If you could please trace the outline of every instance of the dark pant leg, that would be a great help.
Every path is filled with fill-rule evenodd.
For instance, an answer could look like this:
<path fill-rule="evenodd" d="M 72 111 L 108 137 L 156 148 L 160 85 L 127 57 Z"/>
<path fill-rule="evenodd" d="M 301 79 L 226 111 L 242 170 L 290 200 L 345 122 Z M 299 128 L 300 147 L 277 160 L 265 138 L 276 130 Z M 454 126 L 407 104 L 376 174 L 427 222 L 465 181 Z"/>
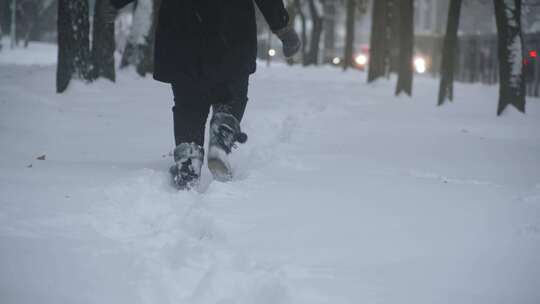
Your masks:
<path fill-rule="evenodd" d="M 240 77 L 219 86 L 216 91 L 216 95 L 213 101 L 213 108 L 214 112 L 225 112 L 231 114 L 240 121 L 241 121 L 244 115 L 246 107 L 248 101 L 248 97 L 249 75 Z"/>
<path fill-rule="evenodd" d="M 184 80 L 172 84 L 172 89 L 174 96 L 175 105 L 172 109 L 173 113 L 175 143 L 178 145 L 181 143 L 195 143 L 201 146 L 204 146 L 205 127 L 210 108 L 210 104 L 202 89 L 195 84 Z"/>

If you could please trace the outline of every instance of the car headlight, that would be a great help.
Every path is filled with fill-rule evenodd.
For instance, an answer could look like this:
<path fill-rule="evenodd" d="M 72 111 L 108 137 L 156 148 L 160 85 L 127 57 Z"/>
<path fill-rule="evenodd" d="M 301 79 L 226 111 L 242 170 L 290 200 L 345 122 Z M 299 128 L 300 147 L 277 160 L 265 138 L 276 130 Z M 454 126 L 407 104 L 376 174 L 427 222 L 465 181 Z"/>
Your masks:
<path fill-rule="evenodd" d="M 339 57 L 335 57 L 334 59 L 333 57 L 332 63 L 336 65 L 339 65 L 341 63 L 341 59 Z"/>
<path fill-rule="evenodd" d="M 427 70 L 427 64 L 426 60 L 422 57 L 416 57 L 414 60 L 414 66 L 417 73 L 422 74 L 426 72 Z"/>
<path fill-rule="evenodd" d="M 364 54 L 360 54 L 356 56 L 355 61 L 358 65 L 362 66 L 366 65 L 368 61 L 368 57 Z"/>

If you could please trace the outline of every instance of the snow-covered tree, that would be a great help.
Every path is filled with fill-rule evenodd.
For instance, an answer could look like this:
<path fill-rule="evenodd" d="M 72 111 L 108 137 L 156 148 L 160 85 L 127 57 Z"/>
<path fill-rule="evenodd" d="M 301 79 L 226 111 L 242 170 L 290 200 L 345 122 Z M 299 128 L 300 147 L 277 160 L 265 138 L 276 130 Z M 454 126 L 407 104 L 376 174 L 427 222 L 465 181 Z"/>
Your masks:
<path fill-rule="evenodd" d="M 27 47 L 30 41 L 33 37 L 39 36 L 44 27 L 42 23 L 44 16 L 50 13 L 50 11 L 55 9 L 53 4 L 57 4 L 55 0 L 18 0 L 18 9 L 24 22 L 19 22 L 22 26 L 21 37 L 24 41 L 24 47 Z"/>
<path fill-rule="evenodd" d="M 344 60 L 343 65 L 343 69 L 345 70 L 353 65 L 354 39 L 355 41 L 355 24 L 357 5 L 358 0 L 347 0 L 346 5 L 346 23 L 345 30 L 346 28 L 345 37 Z"/>
<path fill-rule="evenodd" d="M 404 92 L 408 95 L 412 95 L 413 69 L 412 65 L 414 48 L 414 11 L 415 9 L 413 0 L 379 0 L 373 2 L 372 23 L 370 42 L 370 49 L 368 77 L 368 82 L 372 82 L 381 77 L 388 76 L 390 72 L 398 71 L 398 79 L 395 94 L 398 95 Z"/>
<path fill-rule="evenodd" d="M 153 70 L 153 54 L 154 30 L 156 25 L 158 8 L 160 4 L 160 0 L 138 0 L 135 5 L 132 27 L 122 59 L 120 67 L 124 68 L 128 66 L 132 66 L 136 67 L 138 73 L 142 76 Z"/>
<path fill-rule="evenodd" d="M 16 27 L 17 21 L 16 23 L 17 9 L 17 2 L 16 0 L 12 0 L 11 3 L 10 10 L 11 8 L 11 23 L 10 27 L 11 29 L 10 33 L 11 39 L 11 48 L 15 47 L 17 43 L 16 31 Z"/>
<path fill-rule="evenodd" d="M 398 16 L 399 22 L 399 45 L 398 80 L 396 90 L 396 96 L 404 92 L 410 96 L 412 95 L 413 69 L 412 65 L 414 46 L 414 0 L 402 0 L 397 3 L 399 12 Z"/>
<path fill-rule="evenodd" d="M 92 77 L 95 79 L 101 77 L 103 77 L 112 81 L 115 81 L 115 62 L 114 58 L 115 46 L 115 27 L 114 23 L 107 19 L 113 9 L 110 4 L 109 0 L 96 0 L 94 12 L 91 55 L 92 59 Z"/>
<path fill-rule="evenodd" d="M 336 15 L 337 3 L 335 0 L 322 0 L 323 8 L 323 25 L 324 29 L 323 52 L 325 61 L 335 55 L 336 33 L 336 21 L 337 13 Z"/>
<path fill-rule="evenodd" d="M 523 70 L 523 42 L 521 26 L 521 10 L 522 0 L 494 0 L 497 27 L 498 31 L 499 43 L 500 93 L 497 114 L 500 116 L 508 105 L 514 105 L 520 112 L 525 112 L 525 84 Z"/>
<path fill-rule="evenodd" d="M 373 2 L 372 25 L 370 43 L 370 49 L 368 77 L 368 83 L 386 75 L 388 70 L 390 60 L 389 55 L 390 46 L 389 43 L 389 30 L 390 26 L 389 13 L 391 9 L 391 0 L 378 0 Z"/>
<path fill-rule="evenodd" d="M 58 53 L 57 76 L 57 92 L 64 92 L 67 88 L 72 78 L 77 78 L 87 80 L 91 79 L 89 71 L 90 63 L 89 34 L 89 4 L 87 0 L 58 0 Z"/>
<path fill-rule="evenodd" d="M 294 6 L 296 10 L 296 12 L 300 18 L 301 26 L 301 38 L 303 42 L 302 45 L 301 53 L 302 57 L 302 62 L 305 62 L 306 55 L 307 33 L 307 19 L 303 9 L 302 2 L 299 0 L 294 0 Z"/>
<path fill-rule="evenodd" d="M 443 48 L 441 71 L 441 76 L 438 101 L 438 105 L 442 105 L 446 99 L 453 100 L 453 90 L 454 72 L 455 58 L 457 50 L 457 37 L 461 12 L 462 0 L 451 0 L 449 8 L 446 33 Z"/>
<path fill-rule="evenodd" d="M 309 8 L 312 25 L 310 39 L 309 44 L 309 48 L 303 62 L 304 65 L 318 65 L 320 46 L 319 48 L 322 33 L 323 31 L 323 18 L 320 13 L 319 4 L 316 0 L 307 0 L 308 8 Z"/>

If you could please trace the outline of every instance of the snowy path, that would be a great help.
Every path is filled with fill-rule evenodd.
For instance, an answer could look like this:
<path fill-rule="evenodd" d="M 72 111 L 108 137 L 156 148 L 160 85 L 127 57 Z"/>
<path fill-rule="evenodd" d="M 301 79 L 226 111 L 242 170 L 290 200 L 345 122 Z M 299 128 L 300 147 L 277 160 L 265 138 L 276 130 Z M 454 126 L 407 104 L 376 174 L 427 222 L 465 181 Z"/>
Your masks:
<path fill-rule="evenodd" d="M 172 141 L 169 87 L 122 72 L 118 85 L 101 82 L 88 86 L 76 83 L 66 95 L 54 95 L 54 67 L 0 65 L 0 303 L 241 303 L 252 304 L 307 303 L 390 303 L 539 303 L 540 294 L 540 101 L 530 100 L 526 117 L 513 112 L 502 118 L 495 117 L 496 88 L 458 85 L 456 102 L 441 109 L 434 106 L 436 82 L 430 79 L 416 79 L 415 99 L 391 98 L 392 84 L 364 85 L 362 73 L 342 73 L 333 69 L 262 68 L 253 79 L 244 127 L 251 139 L 233 157 L 237 178 L 232 184 L 213 183 L 206 169 L 200 192 L 179 193 L 169 188 L 166 173 Z M 34 159 L 46 153 L 44 162 Z"/>

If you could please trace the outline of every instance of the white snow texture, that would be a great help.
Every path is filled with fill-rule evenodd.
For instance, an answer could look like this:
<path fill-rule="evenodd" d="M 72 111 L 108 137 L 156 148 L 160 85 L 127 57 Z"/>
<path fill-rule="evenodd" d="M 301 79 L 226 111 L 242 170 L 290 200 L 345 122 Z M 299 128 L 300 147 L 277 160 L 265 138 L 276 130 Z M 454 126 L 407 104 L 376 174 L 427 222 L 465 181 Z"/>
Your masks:
<path fill-rule="evenodd" d="M 149 36 L 152 24 L 153 6 L 153 0 L 138 0 L 136 8 L 134 12 L 130 35 L 128 39 L 135 45 L 143 45 L 147 43 L 146 39 Z"/>
<path fill-rule="evenodd" d="M 508 47 L 509 55 L 509 63 L 511 68 L 510 75 L 510 87 L 514 88 L 518 91 L 521 86 L 522 82 L 523 58 L 523 48 L 521 38 L 520 36 L 516 35 L 511 42 Z M 515 0 L 506 0 L 504 1 L 506 9 L 504 11 L 508 20 L 510 26 L 514 28 L 518 26 L 517 22 Z"/>

